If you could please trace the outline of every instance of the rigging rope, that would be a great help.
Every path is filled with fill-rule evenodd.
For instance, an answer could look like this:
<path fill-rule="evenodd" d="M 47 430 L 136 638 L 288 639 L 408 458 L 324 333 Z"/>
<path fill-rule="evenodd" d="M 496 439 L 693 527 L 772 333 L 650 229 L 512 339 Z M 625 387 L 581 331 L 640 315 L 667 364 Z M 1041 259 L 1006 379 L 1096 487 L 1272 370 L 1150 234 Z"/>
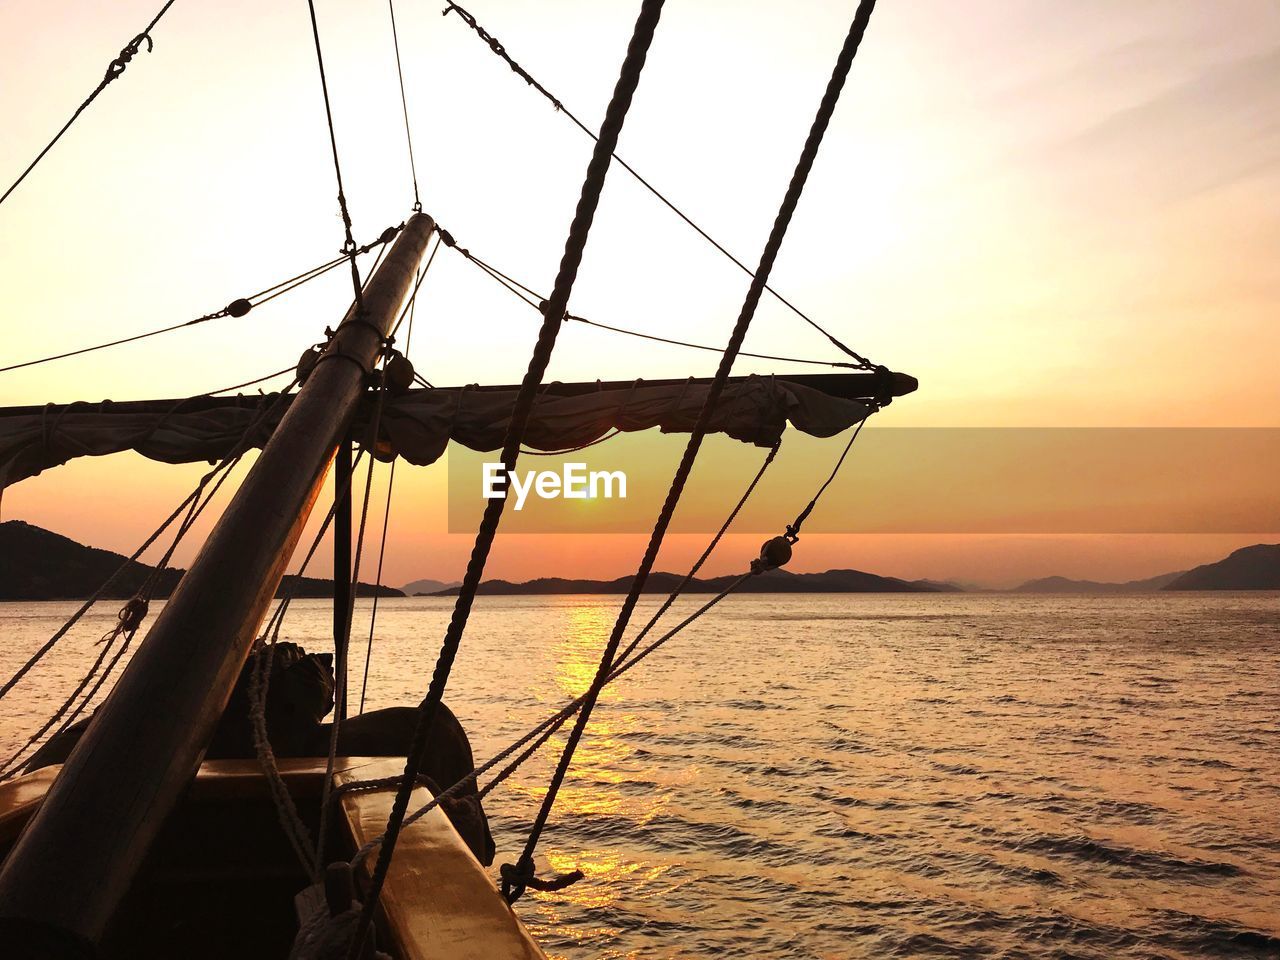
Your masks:
<path fill-rule="evenodd" d="M 521 446 L 520 455 L 541 456 L 558 456 L 578 452 L 604 443 L 615 438 L 623 432 L 616 427 L 598 438 L 571 447 L 553 450 L 536 450 Z"/>
<path fill-rule="evenodd" d="M 320 37 L 315 9 L 314 0 L 308 0 L 308 5 L 326 116 L 338 191 L 337 197 L 339 208 L 345 231 L 345 238 L 342 252 L 349 260 L 355 300 L 359 311 L 363 312 L 362 286 L 355 257 L 356 246 L 353 236 L 351 219 L 343 186 L 341 168 Z"/>
<path fill-rule="evenodd" d="M 661 13 L 664 0 L 644 0 L 586 174 L 546 314 L 528 368 L 515 400 L 501 459 L 508 471 L 515 466 L 521 442 L 559 331 L 561 314 L 566 310 L 617 141 L 636 90 Z M 486 507 L 426 697 L 422 701 L 400 788 L 396 792 L 383 843 L 367 890 L 357 930 L 348 952 L 349 960 L 359 956 L 383 886 L 428 739 L 502 515 L 505 499 L 490 499 Z"/>
<path fill-rule="evenodd" d="M 790 542 L 795 543 L 799 538 L 799 532 L 804 522 L 810 515 L 823 495 L 834 480 L 839 472 L 866 422 L 864 419 L 858 423 L 845 447 L 828 477 L 805 507 L 792 523 L 786 527 L 786 536 Z"/>
<path fill-rule="evenodd" d="M 656 558 L 734 362 L 748 330 L 810 172 L 875 5 L 875 0 L 861 0 L 839 55 L 771 231 L 733 331 L 683 455 L 637 571 L 601 657 L 595 678 L 577 718 L 517 864 L 504 866 L 503 891 L 509 902 L 517 900 L 534 874 L 533 855 L 575 751 L 585 729 L 626 627 Z M 559 304 L 547 316 L 559 316 Z"/>
<path fill-rule="evenodd" d="M 468 774 L 436 796 L 433 800 L 405 818 L 404 827 L 414 823 L 447 797 L 451 797 L 527 744 L 532 744 L 478 792 L 481 800 L 508 778 L 544 744 L 574 714 L 585 698 L 583 694 Z M 645 629 L 649 629 L 673 602 L 714 550 L 753 493 L 777 454 L 780 440 L 769 451 L 759 469 L 718 531 L 683 580 Z M 404 782 L 400 776 L 390 780 L 360 781 L 351 782 L 338 792 L 395 785 Z M 610 673 L 610 683 L 631 667 L 623 663 L 643 637 L 643 633 L 618 659 L 619 667 Z M 646 650 L 644 657 L 673 637 L 703 612 L 687 619 Z M 363 846 L 350 863 L 355 866 L 383 841 L 380 836 Z"/>
<path fill-rule="evenodd" d="M 596 134 L 510 56 L 503 45 L 477 22 L 475 16 L 450 0 L 443 16 L 454 13 L 484 41 L 494 53 L 502 59 L 514 73 L 537 91 L 584 133 L 593 139 L 597 139 Z M 613 157 L 633 178 L 717 250 L 754 280 L 755 275 L 747 265 L 735 256 L 636 170 L 615 153 Z M 874 364 L 850 348 L 823 326 L 766 283 L 764 289 L 801 319 L 827 338 L 837 349 L 854 360 L 859 369 L 874 369 Z"/>
<path fill-rule="evenodd" d="M 308 828 L 301 818 L 276 763 L 266 725 L 266 705 L 271 663 L 285 617 L 306 570 L 354 482 L 355 471 L 366 454 L 370 456 L 362 507 L 358 546 L 351 575 L 349 601 L 345 621 L 346 637 L 341 650 L 348 649 L 355 600 L 359 586 L 358 576 L 366 526 L 376 446 L 386 385 L 386 362 L 394 336 L 394 332 L 382 338 L 382 367 L 378 403 L 368 439 L 356 454 L 349 473 L 335 487 L 333 500 L 297 572 L 283 583 L 280 601 L 263 629 L 259 642 L 265 649 L 260 655 L 251 679 L 253 686 L 250 699 L 253 740 L 259 764 L 268 783 L 279 821 L 305 872 L 315 878 L 323 872 L 323 850 L 327 827 L 325 820 L 328 803 L 323 804 L 318 847 L 313 845 Z M 331 787 L 341 715 L 336 707 L 345 699 L 346 661 L 339 650 L 335 650 L 335 719 L 331 736 L 324 793 L 328 793 Z M 426 271 L 424 267 L 400 318 L 410 309 Z M 368 275 L 371 281 L 377 266 L 376 262 Z"/>
<path fill-rule="evenodd" d="M 137 594 L 120 611 L 117 631 L 124 629 L 125 640 L 91 689 L 84 697 L 79 705 L 64 721 L 57 734 L 65 732 L 77 719 L 93 700 L 126 652 L 147 612 L 160 574 L 166 570 L 178 545 L 211 502 L 242 458 L 242 454 L 232 459 L 201 503 L 193 503 L 165 554 L 153 566 L 153 571 Z M 140 602 L 140 611 L 134 606 Z"/>
<path fill-rule="evenodd" d="M 320 862 L 308 828 L 301 817 L 278 768 L 266 725 L 266 701 L 274 652 L 285 617 L 306 571 L 336 514 L 339 503 L 349 491 L 355 475 L 354 471 L 367 451 L 361 447 L 353 461 L 352 472 L 341 485 L 336 486 L 333 500 L 296 572 L 281 579 L 279 603 L 260 633 L 258 659 L 251 674 L 250 696 L 252 735 L 256 755 L 267 782 L 281 827 L 298 857 L 300 865 L 309 876 L 314 876 Z"/>
<path fill-rule="evenodd" d="M 322 795 L 317 850 L 315 882 L 320 882 L 325 865 L 324 854 L 328 831 L 329 795 L 332 787 L 344 706 L 347 700 L 348 674 L 348 658 L 351 630 L 359 582 L 358 578 L 362 558 L 374 472 L 377 459 L 375 455 L 387 389 L 386 362 L 389 357 L 390 343 L 384 339 L 383 361 L 374 414 L 371 420 L 366 447 L 370 454 L 364 487 L 361 511 L 350 578 L 344 622 L 344 636 L 342 646 L 335 650 L 335 706 Z"/>
<path fill-rule="evenodd" d="M 20 756 L 65 715 L 98 671 L 117 638 L 124 636 L 123 643 L 93 688 L 62 726 L 65 730 L 87 706 L 124 654 L 141 624 L 158 579 L 167 567 L 177 547 L 212 500 L 252 442 L 254 431 L 282 404 L 296 383 L 296 379 L 269 404 L 263 404 L 245 428 L 235 446 L 209 471 L 198 481 L 196 487 L 144 542 L 55 633 L 0 689 L 0 699 L 38 664 L 114 583 L 186 509 L 187 515 L 179 526 L 173 541 L 121 612 L 117 628 L 103 636 L 104 649 L 71 695 L 30 739 L 0 766 L 0 781 L 10 778 L 21 769 Z M 135 602 L 140 600 L 140 614 L 136 609 L 126 615 Z M 212 489 L 200 499 L 205 489 L 216 477 Z M 185 400 L 174 405 L 175 411 Z"/>
<path fill-rule="evenodd" d="M 88 353 L 145 339 L 225 317 L 239 318 L 248 314 L 251 310 L 299 287 L 327 273 L 347 260 L 346 254 L 248 296 L 231 301 L 226 307 L 194 319 L 123 338 L 19 363 L 0 368 L 2 373 Z M 402 225 L 389 227 L 375 240 L 356 249 L 356 255 L 363 255 L 378 246 L 384 247 L 402 229 Z"/>
<path fill-rule="evenodd" d="M 251 433 L 276 404 L 282 404 L 295 383 L 291 384 L 278 395 L 273 404 L 265 404 L 247 426 L 239 442 L 216 466 L 201 477 L 196 486 L 160 524 L 155 530 L 99 587 L 68 619 L 0 688 L 0 701 L 37 664 L 104 595 L 143 553 L 177 520 L 180 515 L 197 501 L 205 487 L 239 455 L 243 453 Z M 202 398 L 211 394 L 203 394 L 178 401 L 170 410 L 170 415 L 190 400 Z"/>
<path fill-rule="evenodd" d="M 382 577 L 395 477 L 397 458 L 393 458 L 390 465 L 388 484 L 380 542 L 375 589 L 372 604 L 358 713 L 362 714 L 364 710 L 375 629 L 377 620 L 379 593 L 382 583 Z M 411 293 L 388 338 L 393 340 L 407 314 L 408 324 L 403 356 L 407 358 L 411 346 L 414 318 L 416 314 L 416 300 L 421 286 L 441 245 L 441 241 L 438 235 L 436 243 L 426 261 L 419 271 Z M 430 387 L 429 383 L 414 371 L 414 379 Z"/>
<path fill-rule="evenodd" d="M 380 541 L 374 592 L 371 610 L 358 713 L 364 714 L 371 657 L 378 612 L 379 594 L 382 584 L 383 570 L 395 480 L 397 458 L 393 458 L 390 465 Z M 407 305 L 408 317 L 404 354 L 407 358 L 411 345 L 418 291 L 440 245 L 439 238 L 426 264 L 418 272 L 415 284 Z M 399 327 L 398 321 L 395 330 Z"/>
<path fill-rule="evenodd" d="M 531 745 L 479 791 L 482 799 L 511 775 L 549 739 L 551 735 L 582 707 L 589 694 L 584 693 L 557 712 L 528 731 L 524 735 L 404 818 L 403 827 L 411 826 L 446 799 L 452 798 L 485 773 L 526 745 Z M 732 593 L 753 574 L 747 572 L 705 603 L 665 634 L 651 643 L 631 659 L 610 671 L 604 685 L 614 682 Z M 356 867 L 387 839 L 385 834 L 365 843 L 353 856 L 350 863 Z M 382 784 L 386 781 L 358 781 L 347 785 L 346 789 L 360 789 Z M 403 777 L 395 777 L 392 782 L 403 786 Z"/>
<path fill-rule="evenodd" d="M 461 246 L 453 246 L 462 256 L 508 290 L 519 299 L 540 312 L 544 309 L 545 299 L 523 284 L 499 270 Z M 580 323 L 610 332 L 670 345 L 717 353 L 723 352 L 720 347 L 669 338 L 631 329 L 603 323 L 573 314 L 566 313 L 563 319 Z M 801 358 L 740 351 L 739 356 L 782 362 L 861 370 L 867 368 L 864 364 Z"/>
<path fill-rule="evenodd" d="M 388 0 L 391 27 L 399 85 L 410 169 L 414 196 L 413 211 L 418 212 L 422 211 L 413 147 L 405 87 L 394 7 L 394 0 Z"/>
<path fill-rule="evenodd" d="M 255 379 L 215 390 L 209 391 L 208 395 L 212 396 L 233 391 L 260 384 L 285 374 L 295 372 L 297 364 L 294 364 L 282 369 Z"/>
<path fill-rule="evenodd" d="M 646 624 L 629 644 L 615 659 L 619 663 L 625 661 L 680 596 L 709 558 L 719 544 L 774 461 L 780 448 L 781 437 L 769 450 L 757 472 L 739 500 L 701 554 L 681 581 L 671 592 Z"/>
<path fill-rule="evenodd" d="M 140 52 L 144 41 L 148 53 L 153 49 L 153 40 L 150 33 L 176 0 L 167 0 L 161 8 L 144 29 L 131 40 L 108 66 L 103 78 L 62 127 L 0 197 L 0 204 L 4 203 L 8 198 L 43 159 L 81 115 L 109 84 L 122 75 L 130 62 Z"/>
<path fill-rule="evenodd" d="M 152 568 L 133 596 L 119 611 L 117 624 L 97 641 L 102 650 L 72 692 L 53 713 L 0 767 L 0 782 L 4 782 L 21 772 L 27 760 L 22 756 L 56 724 L 55 736 L 63 733 L 74 723 L 96 695 L 130 646 L 147 613 L 159 577 L 165 570 L 177 546 L 215 495 L 241 457 L 237 457 L 218 466 L 223 472 L 203 501 L 191 500 L 188 512 L 168 549 Z M 87 694 L 86 690 L 121 636 L 124 640 Z M 72 709 L 78 698 L 80 703 Z"/>
<path fill-rule="evenodd" d="M 412 312 L 419 290 L 427 275 L 441 245 L 441 241 L 438 237 L 436 243 L 418 275 L 408 301 L 402 309 L 400 314 L 390 333 L 389 338 L 394 339 L 406 317 L 412 317 Z M 407 339 L 404 354 L 408 354 L 409 343 Z M 410 332 L 412 324 L 410 322 Z"/>

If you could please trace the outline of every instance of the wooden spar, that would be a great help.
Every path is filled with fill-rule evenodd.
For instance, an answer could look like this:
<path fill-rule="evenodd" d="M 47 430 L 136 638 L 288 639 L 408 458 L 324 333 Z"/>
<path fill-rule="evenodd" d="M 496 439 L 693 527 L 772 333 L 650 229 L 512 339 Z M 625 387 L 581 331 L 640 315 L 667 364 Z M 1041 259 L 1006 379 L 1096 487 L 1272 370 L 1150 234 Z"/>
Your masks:
<path fill-rule="evenodd" d="M 372 370 L 382 342 L 409 290 L 434 225 L 428 216 L 413 215 L 363 294 L 363 317 L 350 310 L 255 464 L 64 768 L 0 873 L 0 934 L 37 931 L 64 942 L 98 944 L 161 827 L 197 771 L 204 750 L 233 687 L 324 480 L 340 439 L 344 437 L 366 391 L 366 371 Z"/>
<path fill-rule="evenodd" d="M 777 380 L 800 384 L 838 398 L 850 400 L 884 400 L 907 395 L 918 389 L 918 380 L 910 375 L 883 369 L 883 371 L 811 374 L 772 374 Z M 573 396 L 595 393 L 603 389 L 626 389 L 638 381 L 620 381 L 550 382 L 540 387 L 540 394 L 555 396 Z M 710 378 L 643 379 L 639 382 L 646 386 L 681 386 L 687 383 L 701 384 L 710 382 Z M 472 391 L 518 391 L 519 385 L 471 385 L 468 389 Z M 729 376 L 727 383 L 747 381 L 749 376 Z"/>
<path fill-rule="evenodd" d="M 852 372 L 809 374 L 773 374 L 778 380 L 797 383 L 839 398 L 853 400 L 873 400 L 886 395 L 897 398 L 918 390 L 918 379 L 905 373 L 887 371 L 883 374 L 857 371 Z M 548 382 L 540 388 L 540 394 L 552 396 L 572 396 L 598 392 L 602 389 L 623 389 L 631 387 L 635 380 L 613 381 Z M 182 401 L 182 411 L 188 413 L 231 407 L 255 407 L 263 401 L 260 394 L 198 397 Z M 178 403 L 177 399 L 110 401 L 110 410 L 120 414 L 167 413 Z M 64 405 L 44 405 L 0 407 L 0 417 L 56 414 Z M 696 384 L 709 382 L 709 378 L 646 379 L 639 381 L 649 386 Z M 518 391 L 519 385 L 473 385 L 466 387 L 470 391 Z M 728 383 L 746 381 L 748 376 L 730 376 Z M 82 411 L 93 407 L 80 402 L 79 407 Z M 440 389 L 460 389 L 454 386 Z"/>
<path fill-rule="evenodd" d="M 335 666 L 345 662 L 349 635 L 348 620 L 351 613 L 352 539 L 352 504 L 353 452 L 351 438 L 349 432 L 339 444 L 335 459 L 334 477 L 335 509 L 332 532 L 333 548 L 333 623 Z M 335 691 L 334 718 L 339 722 L 347 717 L 347 679 L 344 675 L 343 681 Z"/>

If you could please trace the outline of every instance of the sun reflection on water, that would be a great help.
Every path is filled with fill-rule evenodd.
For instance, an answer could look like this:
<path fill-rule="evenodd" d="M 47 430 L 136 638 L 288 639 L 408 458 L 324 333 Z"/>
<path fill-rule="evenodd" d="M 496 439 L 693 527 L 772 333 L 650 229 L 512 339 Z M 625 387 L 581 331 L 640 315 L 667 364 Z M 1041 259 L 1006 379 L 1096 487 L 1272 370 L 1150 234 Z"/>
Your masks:
<path fill-rule="evenodd" d="M 619 819 L 633 825 L 646 823 L 661 812 L 668 802 L 668 789 L 656 782 L 629 737 L 638 729 L 641 720 L 632 709 L 618 709 L 619 693 L 612 685 L 603 690 L 586 731 L 575 752 L 572 771 L 558 794 L 556 818 L 577 823 L 602 818 Z M 555 646 L 552 680 L 556 700 L 575 698 L 588 691 L 617 615 L 616 602 L 566 602 L 561 611 L 562 632 Z M 621 891 L 638 883 L 651 883 L 667 871 L 666 865 L 639 863 L 620 854 L 608 844 L 560 847 L 553 842 L 545 847 L 546 866 L 555 873 L 581 869 L 587 879 L 563 892 L 581 910 L 612 905 Z M 564 748 L 564 731 L 555 738 L 557 750 Z"/>

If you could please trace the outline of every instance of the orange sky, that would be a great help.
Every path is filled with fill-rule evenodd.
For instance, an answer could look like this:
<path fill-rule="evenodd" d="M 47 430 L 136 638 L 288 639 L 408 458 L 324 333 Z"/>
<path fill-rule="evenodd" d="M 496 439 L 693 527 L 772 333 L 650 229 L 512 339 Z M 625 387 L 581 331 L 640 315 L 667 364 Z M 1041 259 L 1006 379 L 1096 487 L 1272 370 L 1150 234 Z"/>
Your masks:
<path fill-rule="evenodd" d="M 916 2 L 880 6 L 774 274 L 774 285 L 867 356 L 919 376 L 923 388 L 882 415 L 893 426 L 1280 426 L 1275 303 L 1280 284 L 1280 11 L 1269 1 Z M 155 52 L 140 55 L 0 211 L 0 261 L 5 294 L 2 364 L 198 316 L 331 256 L 342 239 L 305 5 L 178 2 L 155 31 Z M 758 256 L 853 4 L 684 1 L 668 6 L 619 151 L 747 262 Z M 591 144 L 435 4 L 404 1 L 397 7 L 424 205 L 467 246 L 536 287 L 550 287 Z M 338 272 L 251 314 L 111 351 L 0 376 L 0 403 L 183 396 L 281 369 L 342 314 L 346 282 Z M 684 338 L 723 342 L 744 292 L 746 278 L 618 170 L 610 177 L 570 309 L 582 316 Z M 1229 537 L 807 537 L 796 569 L 850 566 L 900 575 L 1003 581 L 1048 573 L 1127 578 L 1208 560 L 1262 535 Z M 14 1 L 0 7 L 0 80 L 6 136 L 0 142 L 0 180 L 14 177 L 99 78 L 108 59 L 153 15 L 154 2 Z M 349 198 L 360 240 L 403 218 L 411 197 L 385 7 L 320 0 L 319 7 Z M 95 544 L 128 551 L 189 488 L 200 467 L 172 468 L 124 455 L 54 470 L 5 492 L 4 518 L 20 517 Z M 443 252 L 425 289 L 412 358 L 433 383 L 518 381 L 534 336 L 536 316 L 456 257 Z M 598 122 L 631 28 L 632 10 L 618 3 L 473 1 L 469 9 L 580 116 Z M 443 534 L 444 468 L 400 472 L 387 580 L 456 576 L 471 541 Z M 550 376 L 561 379 L 709 375 L 715 358 L 571 326 L 560 339 Z M 508 538 L 489 567 L 496 576 L 623 574 L 636 563 L 643 538 Z M 827 358 L 832 348 L 777 303 L 763 303 L 746 349 Z M 740 569 L 755 537 L 726 543 L 718 569 Z M 736 372 L 782 370 L 779 364 L 742 360 Z M 673 542 L 669 566 L 695 547 Z"/>

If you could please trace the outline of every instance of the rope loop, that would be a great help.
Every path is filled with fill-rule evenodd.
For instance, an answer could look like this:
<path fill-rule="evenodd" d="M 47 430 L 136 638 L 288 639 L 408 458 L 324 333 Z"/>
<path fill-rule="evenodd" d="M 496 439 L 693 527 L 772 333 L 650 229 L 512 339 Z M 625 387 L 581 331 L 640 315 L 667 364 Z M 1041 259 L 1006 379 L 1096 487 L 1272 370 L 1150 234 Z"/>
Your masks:
<path fill-rule="evenodd" d="M 893 374 L 885 365 L 876 365 L 871 369 L 875 377 L 874 398 L 876 406 L 882 408 L 893 402 Z"/>
<path fill-rule="evenodd" d="M 110 62 L 106 71 L 103 82 L 105 84 L 112 81 L 122 74 L 135 55 L 140 52 L 141 46 L 145 40 L 148 54 L 153 50 L 153 41 L 149 33 L 143 32 L 134 37 L 132 41 L 122 49 L 118 57 Z"/>
<path fill-rule="evenodd" d="M 136 595 L 125 603 L 118 613 L 118 623 L 113 629 L 104 634 L 97 643 L 102 644 L 122 634 L 132 634 L 138 629 L 149 611 L 149 603 L 142 595 Z"/>
<path fill-rule="evenodd" d="M 406 755 L 405 778 L 394 799 L 381 847 L 367 886 L 367 895 L 353 947 L 348 951 L 347 960 L 357 960 L 363 939 L 372 922 L 377 905 L 408 810 L 413 777 L 417 774 L 447 684 L 507 501 L 494 498 L 486 506 L 425 697 L 419 705 L 412 742 Z M 664 0 L 643 0 L 584 180 L 553 287 L 549 312 L 553 318 L 567 308 L 598 206 L 612 155 L 636 90 L 659 22 Z M 510 468 L 516 463 L 521 443 L 556 343 L 560 325 L 548 316 L 543 322 L 523 380 L 515 399 L 502 448 L 501 461 Z"/>
<path fill-rule="evenodd" d="M 531 858 L 523 856 L 514 864 L 503 864 L 500 869 L 502 895 L 509 905 L 516 902 L 528 888 L 541 892 L 554 892 L 568 887 L 582 879 L 584 875 L 582 871 L 577 869 L 546 879 L 539 878 L 536 874 L 535 867 Z"/>
<path fill-rule="evenodd" d="M 128 64 L 139 51 L 145 41 L 148 53 L 154 48 L 150 33 L 157 25 L 176 0 L 165 0 L 163 6 L 142 31 L 120 51 L 119 56 L 110 62 L 102 78 L 88 96 L 75 110 L 70 117 L 53 137 L 0 196 L 0 204 L 4 203 L 58 142 L 97 97 L 119 76 L 124 72 Z"/>

